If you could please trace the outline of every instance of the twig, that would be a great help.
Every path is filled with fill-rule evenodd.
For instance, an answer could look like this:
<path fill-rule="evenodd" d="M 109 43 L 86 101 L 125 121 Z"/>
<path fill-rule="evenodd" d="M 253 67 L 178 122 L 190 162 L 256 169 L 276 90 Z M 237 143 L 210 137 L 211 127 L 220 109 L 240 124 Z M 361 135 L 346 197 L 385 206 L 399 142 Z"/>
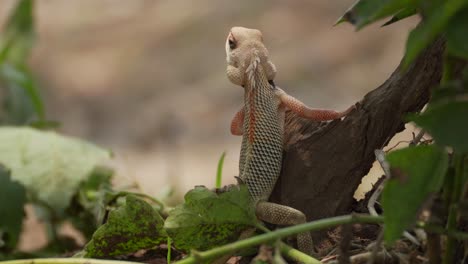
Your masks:
<path fill-rule="evenodd" d="M 402 143 L 406 143 L 411 144 L 412 141 L 404 140 L 400 141 L 399 140 L 396 144 L 391 147 L 387 149 L 387 153 L 388 152 L 394 149 Z"/>
<path fill-rule="evenodd" d="M 381 230 L 378 235 L 377 239 L 374 244 L 370 255 L 368 259 L 367 264 L 373 264 L 375 261 L 377 257 L 377 254 L 381 246 L 383 239 L 383 234 L 384 234 L 383 230 Z"/>
<path fill-rule="evenodd" d="M 369 199 L 368 206 L 367 205 L 368 210 L 371 215 L 377 216 L 378 214 L 375 208 L 375 205 L 382 191 L 387 180 L 391 178 L 390 166 L 388 162 L 386 161 L 385 157 L 385 153 L 382 149 L 377 149 L 374 151 L 376 158 L 384 172 L 386 179 L 380 183 L 378 187 L 374 192 Z M 420 246 L 420 242 L 412 235 L 408 232 L 404 230 L 403 236 L 409 240 L 409 241 L 418 246 Z M 419 133 L 417 137 L 421 138 L 424 133 L 420 134 Z M 412 142 L 417 142 L 413 140 Z"/>
<path fill-rule="evenodd" d="M 341 237 L 342 237 L 341 241 L 339 245 L 339 255 L 338 260 L 340 264 L 350 264 L 350 256 L 349 249 L 350 247 L 353 234 L 353 229 L 352 225 L 343 225 L 341 228 Z"/>
<path fill-rule="evenodd" d="M 369 260 L 372 256 L 371 252 L 365 252 L 363 253 L 357 254 L 353 256 L 351 256 L 351 263 L 364 263 Z M 375 260 L 379 263 L 386 263 L 385 260 L 387 258 L 388 254 L 387 252 L 383 251 L 376 253 L 376 255 Z M 335 260 L 333 260 L 329 262 L 326 262 L 326 264 L 339 264 L 339 262 Z"/>
<path fill-rule="evenodd" d="M 423 137 L 425 133 L 425 132 L 422 128 L 416 136 L 413 136 L 413 140 L 409 143 L 409 146 L 415 146 L 415 145 L 419 144 L 419 143 Z"/>

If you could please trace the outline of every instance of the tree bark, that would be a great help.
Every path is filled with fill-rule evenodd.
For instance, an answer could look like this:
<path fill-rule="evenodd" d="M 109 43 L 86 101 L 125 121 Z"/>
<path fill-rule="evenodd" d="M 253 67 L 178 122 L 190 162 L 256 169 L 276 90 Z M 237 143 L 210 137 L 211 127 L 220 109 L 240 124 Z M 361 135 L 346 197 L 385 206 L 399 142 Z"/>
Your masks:
<path fill-rule="evenodd" d="M 438 39 L 424 51 L 406 71 L 402 69 L 401 64 L 384 83 L 372 91 L 365 95 L 355 110 L 348 115 L 344 120 L 337 120 L 327 123 L 313 122 L 301 118 L 288 111 L 286 116 L 285 131 L 285 149 L 282 172 L 271 197 L 271 201 L 293 207 L 305 213 L 308 221 L 350 213 L 354 202 L 353 194 L 363 178 L 367 174 L 375 160 L 374 150 L 383 148 L 395 134 L 404 129 L 405 123 L 404 118 L 406 114 L 420 111 L 429 100 L 431 88 L 439 84 L 442 73 L 442 56 L 445 45 L 443 39 Z"/>

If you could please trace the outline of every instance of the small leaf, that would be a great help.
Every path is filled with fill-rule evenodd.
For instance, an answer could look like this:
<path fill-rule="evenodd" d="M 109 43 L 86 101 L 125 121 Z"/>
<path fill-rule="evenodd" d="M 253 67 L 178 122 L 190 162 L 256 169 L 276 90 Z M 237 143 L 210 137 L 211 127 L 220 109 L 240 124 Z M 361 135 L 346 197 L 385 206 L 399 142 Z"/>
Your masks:
<path fill-rule="evenodd" d="M 437 143 L 440 144 L 453 147 L 457 151 L 468 153 L 468 142 L 467 138 L 468 132 L 468 124 L 467 120 L 468 114 L 468 102 L 448 102 L 450 103 L 439 104 L 429 107 L 427 111 L 420 115 L 411 117 L 411 120 L 431 134 Z"/>
<path fill-rule="evenodd" d="M 103 221 L 106 211 L 106 207 L 111 200 L 116 199 L 116 195 L 113 194 L 112 189 L 111 182 L 114 171 L 106 167 L 99 166 L 94 168 L 86 180 L 81 183 L 75 196 L 74 196 L 70 206 L 66 209 L 67 219 L 71 221 L 73 225 L 81 231 L 85 236 L 89 240 L 98 227 Z"/>
<path fill-rule="evenodd" d="M 218 162 L 216 178 L 216 182 L 215 186 L 216 188 L 220 188 L 221 187 L 222 179 L 222 171 L 225 157 L 226 153 L 227 152 L 223 152 Z"/>
<path fill-rule="evenodd" d="M 414 60 L 436 37 L 439 34 L 444 30 L 450 20 L 454 15 L 458 11 L 467 5 L 468 1 L 452 0 L 446 0 L 448 1 L 443 1 L 441 5 L 434 9 L 434 11 L 426 15 L 427 16 L 416 28 L 411 31 L 407 40 L 405 57 L 403 63 L 403 67 L 408 67 Z"/>
<path fill-rule="evenodd" d="M 33 9 L 33 0 L 21 0 L 17 5 L 8 19 L 0 43 L 0 54 L 8 58 L 8 61 L 14 64 L 23 64 L 30 51 L 34 38 L 34 24 L 32 11 Z"/>
<path fill-rule="evenodd" d="M 401 10 L 396 14 L 388 21 L 381 26 L 387 26 L 394 23 L 409 17 L 414 15 L 418 13 L 417 12 L 416 8 L 406 8 L 402 10 Z"/>
<path fill-rule="evenodd" d="M 358 30 L 371 23 L 375 22 L 375 21 L 391 15 L 397 13 L 406 8 L 414 7 L 416 1 L 412 0 L 382 0 L 378 1 L 374 0 L 359 0 L 338 20 L 337 24 L 346 21 L 356 26 Z"/>
<path fill-rule="evenodd" d="M 217 194 L 204 187 L 198 187 L 188 192 L 185 196 L 185 203 L 174 208 L 169 214 L 164 227 L 177 248 L 185 250 L 195 249 L 198 250 L 205 250 L 237 240 L 241 232 L 247 228 L 255 225 L 256 221 L 255 212 L 246 186 L 232 186 L 225 192 Z"/>
<path fill-rule="evenodd" d="M 22 227 L 22 222 L 24 215 L 24 206 L 26 199 L 26 192 L 24 187 L 10 178 L 10 173 L 0 166 L 0 237 L 0 241 L 2 241 L 6 244 L 0 245 L 0 249 L 5 246 L 9 249 L 14 249 L 17 243 Z"/>
<path fill-rule="evenodd" d="M 32 196 L 33 200 L 38 200 L 43 203 L 54 209 L 56 214 L 60 215 L 69 204 L 72 197 L 78 190 L 79 185 L 82 181 L 86 180 L 93 168 L 110 158 L 109 152 L 83 141 L 59 135 L 53 132 L 48 132 L 22 127 L 0 127 L 0 162 L 11 170 L 12 178 L 22 183 Z"/>
<path fill-rule="evenodd" d="M 147 249 L 155 246 L 167 240 L 167 236 L 163 228 L 163 219 L 148 203 L 131 195 L 127 195 L 125 204 L 109 213 L 108 221 L 96 230 L 90 242 L 85 247 L 86 257 L 103 257 L 120 256 L 135 252 L 141 249 Z"/>
<path fill-rule="evenodd" d="M 468 59 L 468 8 L 465 8 L 459 12 L 452 18 L 448 26 L 446 31 L 447 43 L 447 47 L 450 54 L 456 56 L 463 57 L 466 59 Z"/>
<path fill-rule="evenodd" d="M 447 153 L 433 145 L 431 146 L 421 146 L 406 148 L 392 152 L 386 157 L 391 167 L 391 178 L 385 185 L 382 196 L 382 203 L 384 211 L 385 226 L 384 235 L 385 241 L 389 244 L 391 244 L 400 237 L 404 230 L 409 227 L 415 220 L 419 210 L 429 195 L 438 192 L 441 188 L 448 165 L 448 157 Z"/>

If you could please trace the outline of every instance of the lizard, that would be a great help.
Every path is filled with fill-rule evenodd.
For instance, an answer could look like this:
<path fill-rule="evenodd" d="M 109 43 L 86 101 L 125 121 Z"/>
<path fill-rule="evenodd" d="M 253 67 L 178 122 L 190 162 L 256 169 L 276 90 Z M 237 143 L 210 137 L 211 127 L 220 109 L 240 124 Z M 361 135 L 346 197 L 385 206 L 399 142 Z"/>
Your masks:
<path fill-rule="evenodd" d="M 278 225 L 294 225 L 307 222 L 306 216 L 300 211 L 291 207 L 274 203 L 267 201 L 280 174 L 282 163 L 285 112 L 288 108 L 301 117 L 317 121 L 324 121 L 342 118 L 352 110 L 354 106 L 342 112 L 330 110 L 310 108 L 299 100 L 291 96 L 275 85 L 274 80 L 277 71 L 275 65 L 271 60 L 267 49 L 264 44 L 261 31 L 242 27 L 233 27 L 227 37 L 225 46 L 227 58 L 227 77 L 234 84 L 244 87 L 244 105 L 235 115 L 230 126 L 231 133 L 242 137 L 239 165 L 239 182 L 246 184 L 255 207 L 255 212 L 258 219 L 265 222 Z M 313 254 L 313 244 L 310 232 L 297 234 L 297 242 L 299 250 L 309 254 Z"/>

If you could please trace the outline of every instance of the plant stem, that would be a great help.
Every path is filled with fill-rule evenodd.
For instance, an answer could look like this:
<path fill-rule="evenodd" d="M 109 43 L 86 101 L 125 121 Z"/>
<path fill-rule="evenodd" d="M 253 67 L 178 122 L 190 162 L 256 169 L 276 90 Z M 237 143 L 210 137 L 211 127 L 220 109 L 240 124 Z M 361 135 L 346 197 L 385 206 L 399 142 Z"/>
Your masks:
<path fill-rule="evenodd" d="M 169 236 L 167 239 L 167 257 L 166 255 L 167 260 L 167 264 L 170 264 L 171 262 L 171 239 Z"/>
<path fill-rule="evenodd" d="M 283 242 L 281 242 L 279 246 L 280 248 L 281 253 L 287 258 L 304 264 L 318 264 L 323 263 L 318 260 L 296 249 L 295 249 L 288 245 Z"/>
<path fill-rule="evenodd" d="M 452 232 L 456 230 L 457 226 L 458 214 L 458 204 L 462 192 L 463 184 L 463 162 L 464 156 L 454 152 L 453 159 L 454 157 L 454 165 L 455 171 L 450 200 L 449 211 L 446 228 L 448 232 Z M 451 236 L 448 236 L 445 250 L 444 264 L 449 264 L 454 263 L 453 258 L 454 258 L 456 242 L 455 238 Z"/>
<path fill-rule="evenodd" d="M 445 235 L 449 237 L 451 237 L 457 240 L 468 240 L 468 233 L 452 230 L 450 231 L 441 226 L 423 222 L 418 222 L 417 221 L 416 226 L 430 232 L 441 235 Z"/>
<path fill-rule="evenodd" d="M 18 260 L 0 261 L 1 264 L 57 264 L 140 264 L 142 263 L 126 261 L 110 260 L 93 259 L 85 258 L 43 258 L 41 259 L 24 259 Z"/>
<path fill-rule="evenodd" d="M 203 252 L 197 252 L 195 256 L 191 256 L 177 262 L 177 264 L 187 264 L 210 260 L 239 250 L 255 246 L 260 244 L 269 242 L 289 236 L 300 233 L 320 230 L 344 224 L 363 223 L 367 223 L 378 224 L 383 222 L 383 217 L 379 216 L 361 215 L 353 214 L 351 215 L 339 216 L 310 222 L 280 229 L 246 239 L 237 241 L 233 243 L 225 245 Z M 320 263 L 317 259 L 315 263 Z"/>
<path fill-rule="evenodd" d="M 309 264 L 321 263 L 314 258 L 298 250 L 293 248 L 281 241 L 279 241 L 278 240 L 281 253 L 287 258 L 293 260 L 297 261 L 301 263 Z M 265 227 L 263 224 L 259 223 L 260 224 L 257 224 L 256 228 L 263 231 L 267 233 L 272 232 L 272 231 Z"/>

